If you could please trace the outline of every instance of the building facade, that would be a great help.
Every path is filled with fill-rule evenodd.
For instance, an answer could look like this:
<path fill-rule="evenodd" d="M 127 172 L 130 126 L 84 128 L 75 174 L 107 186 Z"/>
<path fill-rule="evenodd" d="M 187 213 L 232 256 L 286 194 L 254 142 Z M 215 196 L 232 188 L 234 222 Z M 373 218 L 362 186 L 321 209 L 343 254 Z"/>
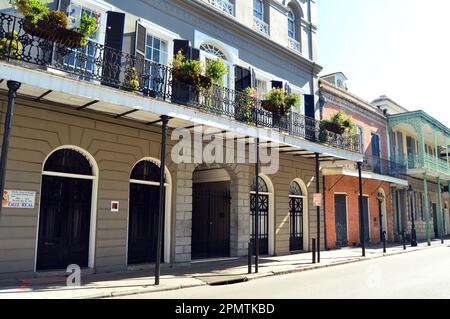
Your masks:
<path fill-rule="evenodd" d="M 396 233 L 405 231 L 409 237 L 415 228 L 418 240 L 428 240 L 441 237 L 449 233 L 446 229 L 450 217 L 448 213 L 448 188 L 450 177 L 450 165 L 448 152 L 449 138 L 449 129 L 438 121 L 422 111 L 409 111 L 396 103 L 385 95 L 372 102 L 388 113 L 389 132 L 390 132 L 392 158 L 397 162 L 401 163 L 407 167 L 408 181 L 411 186 L 408 193 L 402 189 L 393 189 L 394 202 L 398 210 L 396 214 Z"/>
<path fill-rule="evenodd" d="M 23 30 L 23 21 L 6 0 L 1 3 L 2 37 L 6 38 L 16 31 L 21 44 L 20 55 L 3 48 L 0 62 L 2 127 L 7 117 L 8 93 L 14 92 L 14 84 L 19 83 L 8 152 L 4 201 L 0 222 L 0 275 L 24 274 L 65 269 L 68 264 L 78 264 L 87 271 L 101 272 L 141 267 L 155 262 L 160 206 L 163 211 L 162 260 L 166 263 L 188 263 L 192 260 L 246 256 L 249 241 L 254 241 L 256 184 L 258 186 L 260 250 L 262 255 L 278 255 L 311 250 L 310 238 L 324 237 L 324 215 L 313 206 L 312 194 L 318 192 L 317 167 L 332 161 L 363 161 L 358 140 L 348 136 L 325 143 L 319 142 L 318 74 L 321 69 L 316 63 L 316 37 L 315 0 L 269 1 L 177 1 L 129 1 L 71 0 L 51 1 L 49 6 L 66 12 L 75 24 L 85 12 L 99 17 L 99 31 L 91 37 L 87 46 L 75 49 L 33 36 Z M 186 57 L 204 62 L 220 58 L 229 67 L 222 86 L 201 94 L 190 86 L 178 84 L 172 77 L 171 64 L 174 54 L 181 51 Z M 255 88 L 259 98 L 274 86 L 301 95 L 301 107 L 292 110 L 288 116 L 278 121 L 260 107 L 259 99 L 252 97 L 250 117 L 242 118 L 243 98 L 241 91 L 247 87 Z M 178 152 L 178 137 L 187 131 L 201 136 L 200 147 L 207 147 L 212 140 L 223 140 L 226 145 L 215 148 L 216 153 L 226 154 L 228 161 L 197 161 L 195 147 L 184 162 L 177 162 L 171 154 Z M 279 168 L 276 172 L 256 174 L 255 164 L 248 162 L 258 142 L 262 152 L 279 153 Z M 14 206 L 13 196 L 33 196 L 28 206 Z M 134 71 L 140 84 L 131 91 L 128 83 Z M 233 152 L 239 143 L 244 148 L 244 153 Z M 168 120 L 167 136 L 162 133 Z M 317 217 L 321 222 L 321 229 L 317 230 Z"/>
<path fill-rule="evenodd" d="M 407 189 L 406 171 L 401 165 L 397 165 L 389 159 L 389 144 L 386 115 L 380 109 L 349 92 L 347 88 L 346 77 L 341 73 L 336 73 L 320 78 L 320 94 L 322 102 L 322 114 L 324 119 L 329 119 L 338 112 L 342 111 L 352 118 L 354 128 L 360 140 L 365 157 L 362 167 L 363 187 L 363 196 L 362 200 L 366 242 L 379 243 L 383 240 L 383 232 L 386 232 L 386 239 L 394 242 L 394 213 L 391 192 L 392 186 L 401 189 Z M 361 218 L 359 208 L 359 188 L 358 175 L 356 163 L 332 164 L 323 168 L 325 193 L 325 204 L 327 235 L 327 248 L 359 245 L 361 241 Z"/>

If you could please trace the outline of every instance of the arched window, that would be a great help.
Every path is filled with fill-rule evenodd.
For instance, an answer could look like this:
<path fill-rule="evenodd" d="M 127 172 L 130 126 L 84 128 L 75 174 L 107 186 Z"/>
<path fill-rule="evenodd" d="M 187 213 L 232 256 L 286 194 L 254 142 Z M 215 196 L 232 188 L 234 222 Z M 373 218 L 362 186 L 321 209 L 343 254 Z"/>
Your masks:
<path fill-rule="evenodd" d="M 55 152 L 49 157 L 44 166 L 44 171 L 49 172 L 56 172 L 61 173 L 81 175 L 85 175 L 89 176 L 93 175 L 92 168 L 88 159 L 81 153 L 71 149 L 62 149 Z"/>
<path fill-rule="evenodd" d="M 258 189 L 259 193 L 268 193 L 269 191 L 266 183 L 262 177 L 259 177 L 258 180 Z M 251 192 L 256 192 L 256 179 L 255 177 L 251 186 Z"/>
<path fill-rule="evenodd" d="M 291 8 L 290 10 L 289 8 L 288 19 L 288 34 L 289 38 L 294 39 L 296 38 L 296 30 L 295 15 Z"/>
<path fill-rule="evenodd" d="M 218 48 L 213 45 L 209 44 L 203 44 L 201 45 L 200 46 L 200 50 L 201 50 L 212 55 L 221 59 L 225 61 L 227 60 L 227 58 L 224 52 Z"/>
<path fill-rule="evenodd" d="M 290 195 L 293 196 L 303 196 L 303 193 L 299 184 L 295 181 L 293 181 L 290 186 Z"/>
<path fill-rule="evenodd" d="M 152 161 L 145 160 L 140 162 L 134 167 L 134 168 L 131 174 L 131 180 L 137 180 L 151 182 L 159 183 L 160 181 L 160 167 Z"/>

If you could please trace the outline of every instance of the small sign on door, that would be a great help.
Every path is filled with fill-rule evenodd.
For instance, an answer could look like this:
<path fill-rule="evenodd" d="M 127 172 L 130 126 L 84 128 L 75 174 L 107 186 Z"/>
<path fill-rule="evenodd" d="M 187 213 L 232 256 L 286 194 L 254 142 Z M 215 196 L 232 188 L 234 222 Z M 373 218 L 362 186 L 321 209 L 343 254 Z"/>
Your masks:
<path fill-rule="evenodd" d="M 313 205 L 316 207 L 321 207 L 322 205 L 322 194 L 320 193 L 314 193 L 313 196 Z"/>
<path fill-rule="evenodd" d="M 5 190 L 3 193 L 2 206 L 6 208 L 14 208 L 35 209 L 35 202 L 36 192 L 27 191 L 11 190 Z"/>

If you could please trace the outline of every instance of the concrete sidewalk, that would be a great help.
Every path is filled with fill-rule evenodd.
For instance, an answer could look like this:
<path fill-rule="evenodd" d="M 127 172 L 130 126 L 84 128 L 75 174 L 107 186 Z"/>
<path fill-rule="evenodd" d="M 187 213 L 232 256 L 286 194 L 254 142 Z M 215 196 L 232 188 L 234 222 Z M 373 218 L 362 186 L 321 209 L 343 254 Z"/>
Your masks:
<path fill-rule="evenodd" d="M 425 249 L 431 249 L 442 246 L 441 241 L 433 241 L 430 248 L 426 243 L 420 243 L 418 247 L 413 248 L 408 245 L 405 252 L 403 246 L 389 245 L 387 253 L 385 255 L 379 245 L 366 248 L 366 258 L 361 258 L 361 248 L 348 248 L 321 252 L 321 264 L 311 264 L 311 253 L 307 253 L 285 256 L 261 258 L 259 274 L 247 274 L 247 259 L 234 259 L 201 263 L 193 263 L 187 266 L 166 267 L 162 269 L 161 285 L 157 287 L 153 286 L 154 280 L 153 269 L 115 273 L 83 275 L 81 287 L 68 287 L 64 284 L 66 280 L 64 275 L 56 276 L 43 276 L 26 280 L 0 280 L 0 299 L 9 299 L 13 298 L 22 299 L 74 299 L 102 298 L 170 290 L 199 286 L 210 284 L 211 285 L 252 280 L 263 277 L 286 274 L 339 265 L 399 254 L 412 252 Z M 450 240 L 446 240 L 445 245 L 450 244 Z"/>

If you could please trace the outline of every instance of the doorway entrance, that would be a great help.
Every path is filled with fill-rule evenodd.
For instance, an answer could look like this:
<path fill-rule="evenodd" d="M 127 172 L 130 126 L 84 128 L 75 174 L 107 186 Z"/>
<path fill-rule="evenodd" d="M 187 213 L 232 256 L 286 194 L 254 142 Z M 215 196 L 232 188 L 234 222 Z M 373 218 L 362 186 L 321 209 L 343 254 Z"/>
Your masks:
<path fill-rule="evenodd" d="M 368 243 L 370 242 L 370 222 L 369 213 L 370 215 L 369 208 L 369 197 L 367 196 L 363 196 L 362 200 L 363 206 L 363 212 L 364 224 L 364 228 L 365 242 Z"/>
<path fill-rule="evenodd" d="M 193 183 L 193 204 L 192 227 L 192 259 L 200 259 L 230 257 L 230 181 L 217 182 Z"/>
<path fill-rule="evenodd" d="M 348 245 L 347 222 L 347 195 L 343 194 L 335 194 L 335 219 L 336 241 L 336 247 L 343 247 Z"/>
<path fill-rule="evenodd" d="M 91 225 L 91 214 L 93 198 L 93 186 L 95 175 L 91 164 L 84 154 L 73 149 L 61 149 L 54 152 L 45 162 L 42 180 L 41 199 L 37 251 L 36 270 L 49 270 L 66 269 L 69 264 L 76 264 L 83 268 L 89 266 L 90 235 Z"/>
<path fill-rule="evenodd" d="M 307 201 L 306 194 L 304 194 L 300 185 L 297 181 L 293 181 L 290 187 L 289 204 L 290 226 L 290 251 L 300 251 L 304 250 L 304 231 L 305 205 L 307 205 Z"/>

